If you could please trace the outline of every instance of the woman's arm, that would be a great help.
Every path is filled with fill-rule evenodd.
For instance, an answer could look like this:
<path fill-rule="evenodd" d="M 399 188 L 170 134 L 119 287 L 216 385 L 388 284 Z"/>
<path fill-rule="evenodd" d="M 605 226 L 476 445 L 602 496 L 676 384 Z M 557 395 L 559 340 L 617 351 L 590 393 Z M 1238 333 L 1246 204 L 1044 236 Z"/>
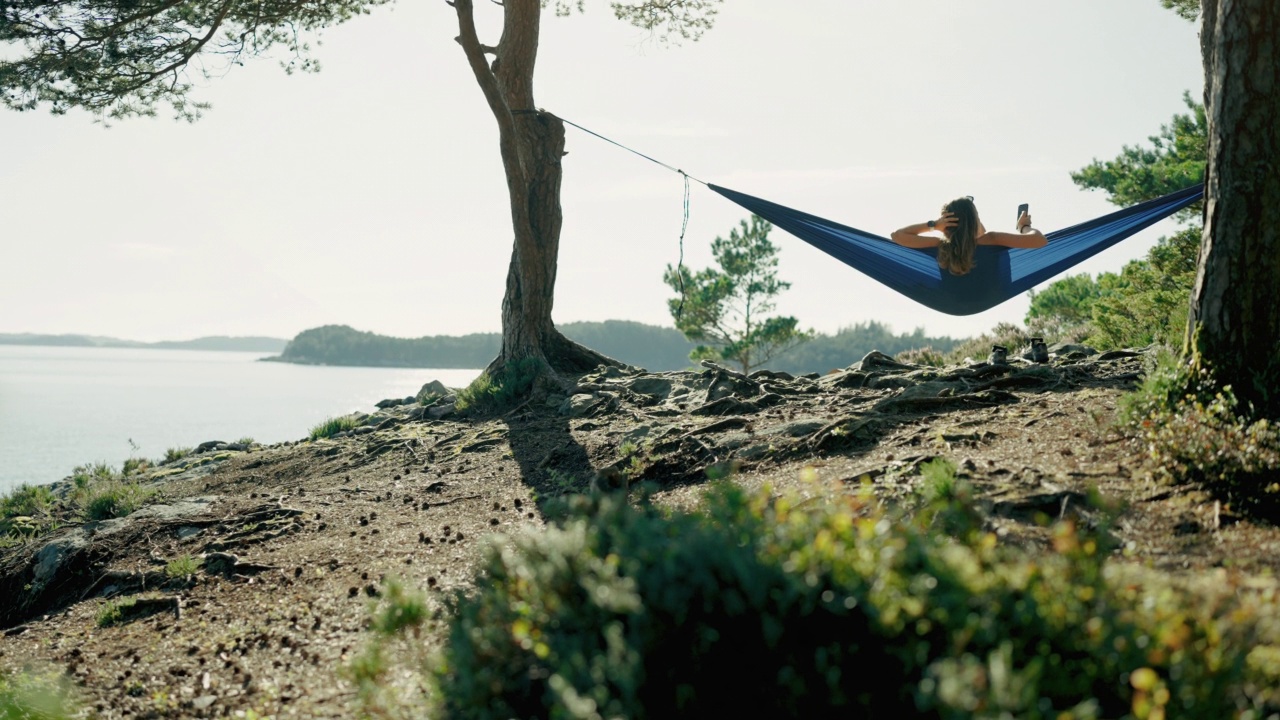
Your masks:
<path fill-rule="evenodd" d="M 944 213 L 942 217 L 935 221 L 932 227 L 927 223 L 920 223 L 907 226 L 893 232 L 891 236 L 892 241 L 900 245 L 913 248 L 929 248 L 938 246 L 942 238 L 932 235 L 923 235 L 922 233 L 940 232 L 953 227 L 956 221 L 952 213 Z"/>
<path fill-rule="evenodd" d="M 1014 248 L 1038 248 L 1046 245 L 1047 241 L 1044 234 L 1030 226 L 1031 219 L 1029 214 L 1023 214 L 1018 221 L 1019 233 L 996 232 L 988 232 L 977 239 L 977 245 L 993 245 Z"/>

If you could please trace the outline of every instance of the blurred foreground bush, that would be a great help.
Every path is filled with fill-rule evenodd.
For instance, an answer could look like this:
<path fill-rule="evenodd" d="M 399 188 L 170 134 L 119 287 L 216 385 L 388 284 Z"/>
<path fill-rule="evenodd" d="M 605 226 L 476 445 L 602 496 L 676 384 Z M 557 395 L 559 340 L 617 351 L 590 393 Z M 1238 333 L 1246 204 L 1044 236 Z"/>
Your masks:
<path fill-rule="evenodd" d="M 1241 603 L 1193 601 L 1168 585 L 1108 579 L 1099 538 L 1064 522 L 1053 529 L 1053 551 L 1036 557 L 999 547 L 959 493 L 949 493 L 909 517 L 889 515 L 866 499 L 820 490 L 806 499 L 747 493 L 727 483 L 712 490 L 699 513 L 669 512 L 647 504 L 632 508 L 620 499 L 580 500 L 562 525 L 495 544 L 472 590 L 452 596 L 448 638 L 436 673 L 435 716 L 455 718 L 531 718 L 809 717 L 1062 718 L 1250 718 L 1266 704 L 1257 695 L 1270 681 L 1250 676 L 1249 652 L 1257 614 Z"/>

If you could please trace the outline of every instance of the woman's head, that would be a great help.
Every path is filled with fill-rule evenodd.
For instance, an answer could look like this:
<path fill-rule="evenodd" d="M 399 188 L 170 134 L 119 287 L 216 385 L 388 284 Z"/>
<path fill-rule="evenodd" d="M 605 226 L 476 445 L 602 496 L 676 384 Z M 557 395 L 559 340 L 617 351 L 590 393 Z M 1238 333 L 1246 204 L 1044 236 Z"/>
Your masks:
<path fill-rule="evenodd" d="M 955 225 L 945 231 L 946 239 L 939 244 L 937 259 L 940 267 L 955 275 L 965 275 L 973 268 L 976 242 L 980 225 L 976 207 L 971 197 L 962 197 L 948 203 L 942 208 L 943 213 L 951 213 L 955 219 Z"/>

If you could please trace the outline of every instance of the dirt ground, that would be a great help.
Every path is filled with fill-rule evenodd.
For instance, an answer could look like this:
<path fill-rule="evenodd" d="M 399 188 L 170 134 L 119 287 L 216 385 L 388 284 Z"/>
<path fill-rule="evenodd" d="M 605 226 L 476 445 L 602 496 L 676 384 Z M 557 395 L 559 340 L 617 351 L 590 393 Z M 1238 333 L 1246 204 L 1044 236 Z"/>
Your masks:
<path fill-rule="evenodd" d="M 750 486 L 799 487 L 816 476 L 825 492 L 857 492 L 866 480 L 889 502 L 910 492 L 922 461 L 949 457 L 971 481 L 992 528 L 1006 542 L 1038 547 L 1047 533 L 1037 521 L 1080 508 L 1091 485 L 1126 505 L 1116 529 L 1123 546 L 1116 559 L 1174 574 L 1212 578 L 1223 572 L 1265 583 L 1280 569 L 1280 529 L 1235 517 L 1198 489 L 1161 486 L 1152 480 L 1141 446 L 1110 429 L 1119 395 L 1136 384 L 1143 362 L 1136 353 L 1067 354 L 1045 366 L 976 364 L 943 370 L 905 366 L 875 355 L 844 371 L 819 378 L 767 373 L 747 377 L 719 368 L 680 373 L 597 372 L 581 379 L 574 393 L 532 402 L 496 417 L 430 419 L 419 406 L 388 407 L 348 437 L 206 454 L 160 470 L 154 480 L 170 512 L 141 513 L 129 523 L 63 529 L 37 543 L 0 552 L 0 598 L 8 613 L 0 648 L 0 669 L 50 665 L 66 671 L 93 717 L 210 717 L 254 712 L 278 717 L 350 717 L 356 697 L 342 670 L 365 642 L 368 612 L 390 577 L 432 594 L 471 583 L 483 549 L 494 533 L 536 532 L 544 526 L 543 500 L 587 489 L 592 478 L 633 478 L 658 484 L 657 500 L 682 508 L 695 506 L 709 469 L 736 468 L 735 481 Z M 144 600 L 120 621 L 99 628 L 103 607 L 128 596 Z M 59 570 L 38 570 L 46 543 L 70 532 Z M 204 566 L 185 579 L 166 576 L 165 564 L 183 557 L 204 558 Z"/>

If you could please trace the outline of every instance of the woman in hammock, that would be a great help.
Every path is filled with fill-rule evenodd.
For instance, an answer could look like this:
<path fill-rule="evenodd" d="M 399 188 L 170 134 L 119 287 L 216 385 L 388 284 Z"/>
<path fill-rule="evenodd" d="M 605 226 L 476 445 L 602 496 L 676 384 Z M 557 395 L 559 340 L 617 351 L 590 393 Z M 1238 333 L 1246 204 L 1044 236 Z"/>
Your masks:
<path fill-rule="evenodd" d="M 895 243 L 912 248 L 938 248 L 937 260 L 940 267 L 955 275 L 965 275 L 973 268 L 976 246 L 991 245 L 1018 248 L 1038 248 L 1047 244 L 1044 235 L 1030 226 L 1031 216 L 1024 211 L 1017 220 L 1018 233 L 988 232 L 980 220 L 972 197 L 963 197 L 944 205 L 940 219 L 908 226 L 893 232 L 891 238 Z"/>

